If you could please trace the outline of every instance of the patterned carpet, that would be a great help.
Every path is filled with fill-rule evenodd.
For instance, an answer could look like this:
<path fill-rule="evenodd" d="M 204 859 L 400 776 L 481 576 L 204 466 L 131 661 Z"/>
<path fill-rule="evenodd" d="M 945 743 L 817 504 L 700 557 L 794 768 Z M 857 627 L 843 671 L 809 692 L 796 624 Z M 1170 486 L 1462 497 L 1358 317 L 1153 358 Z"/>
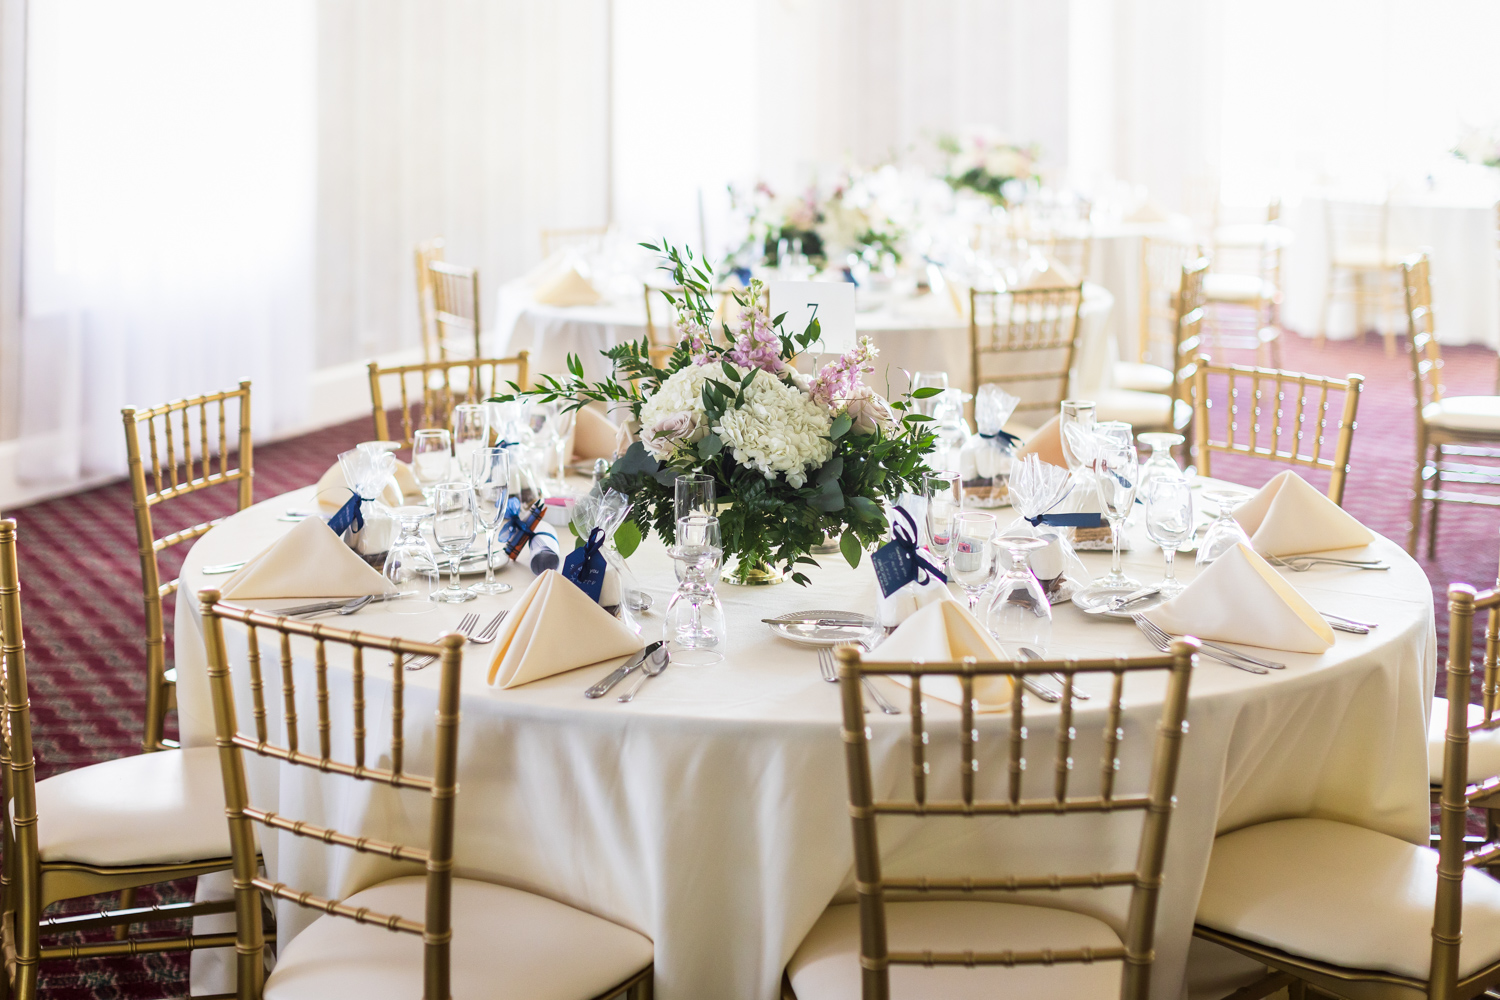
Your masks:
<path fill-rule="evenodd" d="M 9 512 L 19 523 L 36 748 L 42 777 L 89 763 L 138 752 L 144 700 L 142 678 L 143 654 L 139 573 L 128 484 L 118 483 Z M 1335 376 L 1358 371 L 1366 376 L 1345 506 L 1371 528 L 1404 543 L 1414 451 L 1410 368 L 1405 356 L 1386 357 L 1379 339 L 1338 342 L 1321 347 L 1291 336 L 1285 338 L 1284 367 Z M 49 1000 L 159 996 L 174 989 L 185 992 L 185 957 L 56 963 L 45 969 L 43 996 Z M 1435 559 L 1421 558 L 1438 602 L 1440 637 L 1446 637 L 1444 591 L 1449 580 L 1465 580 L 1483 586 L 1496 579 L 1498 519 L 1493 508 L 1446 507 Z M 259 500 L 316 481 L 337 453 L 370 436 L 369 421 L 364 419 L 256 449 L 256 496 Z M 1495 388 L 1495 354 L 1482 348 L 1446 349 L 1446 375 L 1452 394 L 1490 394 Z M 220 489 L 221 496 L 197 495 L 168 505 L 169 519 L 158 520 L 158 530 L 171 530 L 233 509 L 232 489 Z M 1240 459 L 1218 459 L 1213 474 L 1257 487 L 1278 469 Z M 191 891 L 190 883 L 171 887 L 178 898 Z M 167 559 L 163 572 L 175 572 L 175 560 Z M 168 602 L 169 663 L 172 607 Z"/>

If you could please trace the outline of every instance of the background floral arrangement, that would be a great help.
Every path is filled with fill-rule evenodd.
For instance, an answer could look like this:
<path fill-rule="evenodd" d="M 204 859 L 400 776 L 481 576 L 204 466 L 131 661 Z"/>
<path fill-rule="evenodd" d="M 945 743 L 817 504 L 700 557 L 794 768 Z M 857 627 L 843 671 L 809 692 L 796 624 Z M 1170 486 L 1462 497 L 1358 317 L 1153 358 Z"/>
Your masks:
<path fill-rule="evenodd" d="M 747 231 L 746 242 L 737 255 L 742 258 L 751 247 L 763 247 L 762 263 L 772 267 L 779 262 L 779 241 L 801 240 L 802 251 L 816 266 L 841 265 L 847 253 L 892 253 L 899 263 L 905 228 L 894 219 L 892 209 L 882 203 L 883 185 L 876 181 L 881 172 L 852 169 L 841 172 L 830 184 L 812 184 L 797 196 L 780 196 L 764 181 L 757 182 L 747 193 L 730 186 L 731 207 L 745 216 Z"/>
<path fill-rule="evenodd" d="M 605 484 L 631 496 L 635 521 L 670 542 L 674 539 L 674 481 L 679 473 L 701 471 L 716 478 L 724 550 L 746 566 L 776 565 L 804 585 L 810 581 L 796 567 L 817 562 L 808 554 L 828 536 L 840 535 L 840 551 L 851 566 L 858 566 L 863 550 L 882 541 L 888 527 L 882 503 L 916 487 L 936 438 L 924 426 L 931 418 L 912 412 L 908 397 L 888 402 L 862 381 L 876 352 L 867 340 L 810 376 L 795 369 L 791 362 L 821 336 L 816 319 L 801 334 L 789 335 L 766 313 L 759 281 L 737 297 L 741 313 L 738 331 L 712 329 L 716 297 L 705 262 L 665 243 L 644 247 L 663 254 L 674 283 L 684 290 L 674 301 L 679 341 L 663 369 L 651 365 L 646 341 L 623 343 L 603 352 L 613 363 L 614 378 L 588 383 L 577 356 L 569 356 L 567 379 L 543 375 L 533 389 L 496 398 L 504 402 L 522 395 L 579 407 L 594 400 L 629 409 L 639 429 L 638 440 L 612 466 Z"/>
<path fill-rule="evenodd" d="M 1040 179 L 1035 167 L 1039 152 L 1035 145 L 1024 146 L 1008 141 L 997 132 L 984 128 L 973 128 L 957 136 L 944 136 L 938 140 L 938 147 L 947 157 L 944 179 L 955 190 L 971 190 L 1002 206 L 1013 200 L 1015 187 Z"/>
<path fill-rule="evenodd" d="M 1493 168 L 1500 168 L 1500 125 L 1487 130 L 1476 128 L 1467 129 L 1452 152 L 1459 159 Z"/>

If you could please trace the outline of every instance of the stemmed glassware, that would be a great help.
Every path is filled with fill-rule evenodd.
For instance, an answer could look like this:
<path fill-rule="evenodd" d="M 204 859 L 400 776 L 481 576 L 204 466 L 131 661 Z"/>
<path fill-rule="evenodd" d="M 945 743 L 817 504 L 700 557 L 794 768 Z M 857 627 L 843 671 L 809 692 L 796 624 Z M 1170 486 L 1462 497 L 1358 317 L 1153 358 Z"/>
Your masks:
<path fill-rule="evenodd" d="M 1047 539 L 1017 535 L 1000 535 L 995 543 L 1006 550 L 1009 557 L 1009 567 L 999 580 L 996 591 L 988 607 L 985 626 L 1000 642 L 1027 645 L 1042 654 L 1051 636 L 1052 610 L 1044 589 L 1029 566 L 1030 554 L 1050 543 Z"/>
<path fill-rule="evenodd" d="M 678 476 L 674 484 L 674 524 L 683 518 L 695 514 L 716 516 L 716 480 L 711 476 L 699 473 L 686 473 Z"/>
<path fill-rule="evenodd" d="M 923 489 L 926 502 L 926 525 L 931 549 L 941 560 L 946 560 L 951 543 L 954 517 L 961 511 L 963 498 L 961 473 L 941 471 L 924 474 Z"/>
<path fill-rule="evenodd" d="M 1204 493 L 1203 500 L 1217 506 L 1218 517 L 1210 526 L 1199 544 L 1195 561 L 1199 566 L 1211 563 L 1240 544 L 1249 544 L 1249 537 L 1233 515 L 1236 508 L 1249 497 L 1247 493 L 1231 490 L 1217 490 Z"/>
<path fill-rule="evenodd" d="M 457 463 L 458 475 L 469 475 L 472 455 L 481 448 L 488 446 L 490 429 L 487 406 L 482 403 L 464 403 L 454 407 L 451 418 L 452 430 L 453 454 Z"/>
<path fill-rule="evenodd" d="M 1062 401 L 1060 408 L 1059 432 L 1062 453 L 1070 472 L 1076 475 L 1085 463 L 1083 456 L 1077 455 L 1070 442 L 1078 433 L 1091 434 L 1095 425 L 1095 402 L 1087 400 L 1070 399 Z M 1077 431 L 1069 431 L 1069 427 L 1078 427 Z"/>
<path fill-rule="evenodd" d="M 388 551 L 381 573 L 400 592 L 416 590 L 414 597 L 389 601 L 382 606 L 383 611 L 400 614 L 416 614 L 436 610 L 431 600 L 439 585 L 439 571 L 435 555 L 421 533 L 421 523 L 434 515 L 433 509 L 425 506 L 403 506 L 390 511 L 399 524 L 400 534 Z"/>
<path fill-rule="evenodd" d="M 686 652 L 673 654 L 674 662 L 692 665 L 707 665 L 722 659 L 721 647 L 725 639 L 726 625 L 724 610 L 715 589 L 723 557 L 719 519 L 714 515 L 691 514 L 676 521 L 676 540 L 671 550 L 679 586 L 670 600 L 665 613 L 664 637 Z"/>
<path fill-rule="evenodd" d="M 1172 478 L 1183 478 L 1183 474 L 1171 454 L 1171 449 L 1183 443 L 1185 439 L 1181 434 L 1161 432 L 1147 432 L 1139 435 L 1137 440 L 1151 450 L 1148 460 L 1141 465 L 1139 488 L 1143 497 L 1150 483 L 1160 476 Z"/>
<path fill-rule="evenodd" d="M 1147 485 L 1144 491 L 1146 528 L 1149 539 L 1162 548 L 1165 561 L 1164 577 L 1159 587 L 1162 596 L 1169 598 L 1181 592 L 1185 586 L 1175 578 L 1175 557 L 1178 547 L 1191 537 L 1194 529 L 1194 517 L 1192 491 L 1187 481 L 1181 476 L 1171 477 L 1161 473 Z"/>
<path fill-rule="evenodd" d="M 1104 515 L 1110 524 L 1112 539 L 1112 561 L 1110 573 L 1096 581 L 1086 592 L 1098 596 L 1138 589 L 1141 583 L 1123 573 L 1120 550 L 1123 524 L 1131 512 L 1137 492 L 1138 458 L 1133 439 L 1129 436 L 1129 425 L 1124 423 L 1125 432 L 1122 436 L 1115 426 L 1099 425 L 1090 443 L 1094 451 L 1092 459 L 1095 482 Z"/>
<path fill-rule="evenodd" d="M 471 455 L 470 470 L 470 481 L 474 489 L 477 516 L 486 538 L 486 573 L 484 581 L 470 588 L 477 593 L 494 595 L 508 592 L 513 588 L 508 584 L 496 581 L 494 563 L 494 545 L 498 531 L 503 522 L 509 495 L 511 460 L 507 449 L 499 447 L 485 447 L 477 450 Z"/>
<path fill-rule="evenodd" d="M 434 600 L 447 603 L 461 603 L 476 599 L 477 594 L 460 586 L 460 565 L 463 557 L 478 536 L 479 522 L 474 488 L 467 483 L 447 482 L 434 487 L 432 505 L 434 512 L 433 535 L 438 546 L 450 560 L 450 579 L 447 587 L 433 595 Z"/>
<path fill-rule="evenodd" d="M 949 380 L 947 371 L 918 371 L 912 374 L 911 383 L 911 391 L 925 388 L 936 388 L 944 390 L 949 389 Z M 942 396 L 938 395 L 929 398 L 917 400 L 916 405 L 918 412 L 928 416 L 932 416 L 937 402 Z"/>
<path fill-rule="evenodd" d="M 430 506 L 433 499 L 433 490 L 437 485 L 452 479 L 452 437 L 447 429 L 422 429 L 416 431 L 413 437 L 412 454 L 412 473 L 423 492 L 424 498 Z"/>
<path fill-rule="evenodd" d="M 974 612 L 981 596 L 993 577 L 996 563 L 994 539 L 997 529 L 997 519 L 993 513 L 971 511 L 959 513 L 954 519 L 951 548 L 947 564 L 950 579 L 957 581 L 964 590 L 970 611 Z"/>

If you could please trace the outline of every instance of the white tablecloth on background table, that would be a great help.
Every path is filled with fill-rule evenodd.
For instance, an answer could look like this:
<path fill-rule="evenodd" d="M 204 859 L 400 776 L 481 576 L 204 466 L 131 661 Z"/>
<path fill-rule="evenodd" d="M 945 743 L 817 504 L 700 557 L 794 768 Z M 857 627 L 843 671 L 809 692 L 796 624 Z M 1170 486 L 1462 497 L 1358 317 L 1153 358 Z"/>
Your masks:
<path fill-rule="evenodd" d="M 614 665 L 603 663 L 507 691 L 485 686 L 493 646 L 468 646 L 464 665 L 457 851 L 458 874 L 535 890 L 639 930 L 655 942 L 656 987 L 662 1000 L 774 1000 L 784 964 L 825 906 L 836 897 L 851 898 L 852 862 L 837 688 L 820 680 L 814 651 L 776 638 L 758 619 L 805 608 L 870 610 L 877 590 L 868 561 L 856 572 L 835 555 L 824 557 L 810 587 L 721 588 L 730 627 L 727 660 L 713 667 L 673 666 L 629 705 L 584 699 L 581 692 Z M 1399 546 L 1380 538 L 1361 555 L 1380 555 L 1394 566 L 1388 573 L 1327 570 L 1287 576 L 1319 609 L 1381 623 L 1367 637 L 1338 633 L 1335 647 L 1324 655 L 1280 654 L 1288 669 L 1260 677 L 1205 659 L 1196 670 L 1160 906 L 1153 996 L 1180 997 L 1194 913 L 1214 834 L 1255 822 L 1294 816 L 1328 816 L 1425 844 L 1428 833 L 1426 718 L 1436 670 L 1434 614 L 1427 578 Z M 892 823 L 883 836 L 886 869 L 894 874 L 1018 874 L 1127 869 L 1135 862 L 1137 818 L 1088 816 Z M 264 502 L 234 516 L 199 540 L 185 560 L 176 619 L 179 714 L 184 746 L 208 745 L 214 731 L 195 592 L 223 578 L 202 576 L 202 565 L 249 558 L 289 528 L 277 515 L 307 503 L 306 489 Z M 425 843 L 425 799 L 257 760 L 249 772 L 256 804 L 388 839 Z M 268 872 L 276 878 L 338 899 L 395 871 L 377 859 L 261 830 Z M 1059 606 L 1049 653 L 1085 657 L 1152 652 L 1131 623 L 1087 618 L 1071 606 Z M 367 609 L 338 625 L 429 640 L 471 610 L 487 616 L 513 604 L 531 574 L 514 565 L 504 574 L 516 592 L 410 617 Z M 1163 679 L 1135 675 L 1126 688 L 1123 794 L 1144 792 Z M 908 716 L 869 716 L 878 797 L 908 788 Z M 430 762 L 430 722 L 438 674 L 407 674 L 407 768 L 421 772 Z M 1092 702 L 1078 704 L 1075 788 L 1082 795 L 1098 780 L 1097 755 L 1106 693 L 1095 679 Z M 1055 710 L 1030 700 L 1028 794 L 1050 794 Z M 956 785 L 955 735 L 957 710 L 939 706 L 932 714 L 934 784 Z M 1084 909 L 1123 929 L 1126 893 L 1081 891 L 1041 895 L 1042 904 Z M 1005 779 L 1007 716 L 981 716 L 982 784 Z M 662 609 L 675 580 L 663 548 L 648 541 L 630 562 Z M 349 674 L 343 658 L 330 656 L 335 752 L 350 753 Z M 372 663 L 366 693 L 374 760 L 387 727 L 387 682 Z M 230 633 L 242 727 L 251 725 L 243 639 Z M 1143 579 L 1160 578 L 1160 552 L 1139 539 L 1126 567 Z M 303 726 L 315 719 L 310 651 L 297 662 Z M 277 912 L 282 943 L 300 933 L 314 914 L 285 903 Z M 267 672 L 267 703 L 281 704 L 275 670 Z M 1103 572 L 1108 554 L 1085 553 L 1092 572 Z"/>

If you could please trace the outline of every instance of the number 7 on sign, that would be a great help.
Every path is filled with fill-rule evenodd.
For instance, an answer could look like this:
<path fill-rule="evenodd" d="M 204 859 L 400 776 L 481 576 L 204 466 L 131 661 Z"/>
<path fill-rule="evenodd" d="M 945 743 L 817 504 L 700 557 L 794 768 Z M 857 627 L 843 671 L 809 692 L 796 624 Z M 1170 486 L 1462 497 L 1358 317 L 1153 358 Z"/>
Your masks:
<path fill-rule="evenodd" d="M 800 334 L 816 321 L 819 326 L 819 342 L 811 348 L 814 352 L 838 354 L 846 352 L 855 346 L 855 290 L 852 284 L 845 282 L 774 282 L 770 283 L 770 313 L 774 316 L 784 314 L 783 329 L 793 334 Z"/>

